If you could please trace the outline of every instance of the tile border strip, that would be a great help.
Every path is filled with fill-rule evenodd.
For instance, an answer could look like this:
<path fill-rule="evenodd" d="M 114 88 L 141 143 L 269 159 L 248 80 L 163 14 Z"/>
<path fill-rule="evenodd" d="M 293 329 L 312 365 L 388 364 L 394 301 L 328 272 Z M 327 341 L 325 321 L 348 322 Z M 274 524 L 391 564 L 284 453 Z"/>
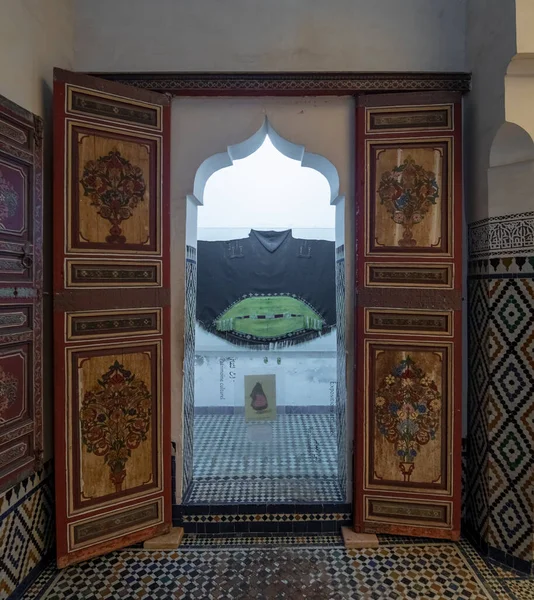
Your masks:
<path fill-rule="evenodd" d="M 468 243 L 470 260 L 495 256 L 500 257 L 534 255 L 534 211 L 525 212 L 488 218 L 468 224 Z"/>

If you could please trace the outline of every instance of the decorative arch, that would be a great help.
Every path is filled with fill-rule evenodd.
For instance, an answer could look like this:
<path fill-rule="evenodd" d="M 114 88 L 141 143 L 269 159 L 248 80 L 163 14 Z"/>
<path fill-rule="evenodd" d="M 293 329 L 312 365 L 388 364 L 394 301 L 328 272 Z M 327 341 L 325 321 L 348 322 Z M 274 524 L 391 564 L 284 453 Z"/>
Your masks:
<path fill-rule="evenodd" d="M 304 146 L 293 143 L 279 135 L 266 117 L 260 128 L 249 138 L 240 143 L 228 146 L 225 152 L 215 154 L 205 160 L 197 170 L 194 181 L 193 194 L 187 197 L 196 205 L 204 205 L 204 194 L 207 182 L 212 175 L 221 169 L 232 166 L 235 160 L 240 160 L 248 157 L 258 150 L 268 136 L 279 152 L 288 158 L 299 161 L 302 167 L 308 167 L 322 174 L 327 180 L 330 190 L 330 203 L 335 206 L 343 197 L 339 195 L 339 177 L 336 167 L 327 159 L 323 156 L 306 151 Z"/>

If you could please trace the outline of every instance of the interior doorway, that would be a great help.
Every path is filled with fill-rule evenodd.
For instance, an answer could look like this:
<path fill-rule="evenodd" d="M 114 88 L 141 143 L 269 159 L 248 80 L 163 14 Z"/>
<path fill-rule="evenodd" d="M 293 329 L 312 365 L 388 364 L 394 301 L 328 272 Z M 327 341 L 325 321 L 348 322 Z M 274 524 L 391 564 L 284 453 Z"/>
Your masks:
<path fill-rule="evenodd" d="M 329 160 L 283 138 L 266 119 L 258 131 L 243 142 L 229 146 L 226 153 L 212 155 L 201 164 L 195 176 L 195 195 L 188 195 L 187 302 L 184 384 L 184 501 L 203 504 L 344 502 L 347 493 L 347 414 L 345 296 L 345 205 L 336 168 Z"/>

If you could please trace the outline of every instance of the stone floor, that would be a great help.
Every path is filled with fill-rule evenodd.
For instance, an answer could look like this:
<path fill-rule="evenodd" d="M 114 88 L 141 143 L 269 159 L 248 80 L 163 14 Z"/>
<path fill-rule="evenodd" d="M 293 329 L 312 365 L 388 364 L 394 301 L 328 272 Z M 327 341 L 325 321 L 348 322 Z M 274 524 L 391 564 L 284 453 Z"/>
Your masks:
<path fill-rule="evenodd" d="M 290 599 L 337 600 L 363 599 L 378 600 L 468 600 L 520 600 L 534 599 L 534 580 L 482 559 L 465 540 L 457 544 L 389 538 L 383 538 L 377 550 L 345 550 L 338 536 L 263 538 L 213 538 L 186 536 L 180 549 L 176 551 L 146 551 L 142 549 L 127 549 L 58 571 L 49 566 L 24 597 L 28 600 L 44 599 L 109 600 L 121 599 L 252 600 Z"/>

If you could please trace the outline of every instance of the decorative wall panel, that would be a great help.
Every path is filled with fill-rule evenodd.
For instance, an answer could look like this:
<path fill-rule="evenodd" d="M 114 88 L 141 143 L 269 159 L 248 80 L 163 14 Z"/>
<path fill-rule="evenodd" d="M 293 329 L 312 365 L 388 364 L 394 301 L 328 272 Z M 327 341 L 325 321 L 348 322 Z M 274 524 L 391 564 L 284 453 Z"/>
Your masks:
<path fill-rule="evenodd" d="M 424 131 L 430 129 L 435 131 L 442 130 L 452 131 L 453 127 L 452 116 L 453 111 L 451 105 L 446 105 L 429 107 L 420 110 L 400 107 L 396 111 L 390 107 L 381 109 L 377 108 L 367 112 L 366 133 L 383 133 Z"/>
<path fill-rule="evenodd" d="M 424 335 L 433 336 L 437 334 L 451 336 L 453 332 L 453 311 L 408 310 L 394 309 L 380 309 L 365 309 L 366 320 L 365 323 L 365 332 L 372 334 L 389 334 L 393 332 L 405 335 L 415 335 L 419 336 Z"/>
<path fill-rule="evenodd" d="M 42 283 L 42 120 L 0 97 L 0 492 L 42 466 L 42 375 L 41 371 Z"/>
<path fill-rule="evenodd" d="M 369 287 L 402 287 L 425 288 L 451 288 L 454 286 L 453 270 L 453 265 L 439 265 L 427 263 L 421 264 L 405 263 L 400 264 L 381 263 L 377 264 L 367 263 L 366 267 L 367 278 L 366 285 Z"/>
<path fill-rule="evenodd" d="M 356 375 L 355 470 L 355 531 L 371 531 L 458 539 L 460 532 L 461 502 L 461 216 L 461 108 L 459 96 L 420 99 L 414 93 L 408 102 L 401 96 L 359 98 L 356 156 L 360 156 L 357 202 L 361 207 L 357 221 L 357 238 L 366 240 L 357 257 Z"/>
<path fill-rule="evenodd" d="M 169 107 L 166 98 L 56 69 L 55 96 L 55 168 L 54 281 L 56 353 L 55 393 L 57 545 L 59 567 L 168 531 L 171 521 L 169 246 L 168 149 Z"/>
<path fill-rule="evenodd" d="M 346 282 L 345 245 L 336 248 L 336 318 L 337 322 L 336 329 L 337 367 L 336 402 L 336 423 L 338 474 L 339 486 L 342 494 L 346 497 L 347 479 L 347 424 L 346 420 L 347 390 L 347 381 L 346 372 L 347 364 L 346 353 L 347 349 L 346 332 Z"/>
<path fill-rule="evenodd" d="M 493 554 L 526 564 L 533 564 L 534 507 L 532 493 L 534 485 L 534 342 L 534 242 L 531 229 L 533 213 L 523 213 L 494 218 L 474 223 L 470 226 L 469 299 L 470 306 L 469 317 L 469 447 L 467 483 L 467 521 L 470 532 Z"/>
<path fill-rule="evenodd" d="M 186 294 L 185 319 L 184 359 L 183 398 L 183 424 L 182 429 L 184 433 L 183 444 L 183 477 L 182 484 L 183 492 L 182 497 L 186 495 L 193 478 L 193 463 L 194 419 L 194 393 L 195 371 L 195 340 L 197 272 L 197 253 L 195 247 L 187 246 L 186 251 L 186 273 L 185 290 Z"/>

